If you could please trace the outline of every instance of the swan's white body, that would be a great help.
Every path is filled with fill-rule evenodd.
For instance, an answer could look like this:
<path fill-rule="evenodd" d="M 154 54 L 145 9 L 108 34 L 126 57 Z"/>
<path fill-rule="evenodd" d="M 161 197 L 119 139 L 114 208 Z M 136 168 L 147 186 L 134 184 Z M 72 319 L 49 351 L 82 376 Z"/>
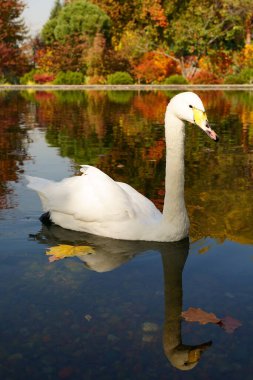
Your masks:
<path fill-rule="evenodd" d="M 203 104 L 197 95 L 187 92 L 175 96 L 167 106 L 165 119 L 166 155 L 166 177 L 164 207 L 162 214 L 153 203 L 130 186 L 124 183 L 116 182 L 107 175 L 95 167 L 84 165 L 81 169 L 82 175 L 65 179 L 60 182 L 56 182 L 34 177 L 27 177 L 29 182 L 28 187 L 38 192 L 45 212 L 49 212 L 51 220 L 56 224 L 64 228 L 117 239 L 132 240 L 161 241 L 178 241 L 188 235 L 189 223 L 184 200 L 184 126 L 183 119 L 195 123 L 192 107 L 205 114 Z M 208 126 L 197 124 L 203 129 L 215 140 L 217 136 Z"/>

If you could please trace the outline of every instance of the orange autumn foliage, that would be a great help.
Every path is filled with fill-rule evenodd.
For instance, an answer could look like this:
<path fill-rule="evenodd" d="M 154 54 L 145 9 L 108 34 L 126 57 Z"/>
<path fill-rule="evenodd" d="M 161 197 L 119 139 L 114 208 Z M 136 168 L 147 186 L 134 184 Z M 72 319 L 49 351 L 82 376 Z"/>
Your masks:
<path fill-rule="evenodd" d="M 148 160 L 159 161 L 164 157 L 165 147 L 165 140 L 163 139 L 162 139 L 155 141 L 155 142 L 153 146 L 151 146 L 144 151 L 142 156 L 143 160 L 148 161 Z M 162 195 L 164 195 L 163 193 Z"/>
<path fill-rule="evenodd" d="M 149 52 L 145 53 L 140 61 L 133 68 L 134 75 L 137 77 L 138 81 L 147 83 L 151 83 L 155 81 L 161 82 L 167 77 L 173 74 L 181 73 L 177 63 L 172 59 L 158 52 L 152 51 L 154 52 Z"/>
<path fill-rule="evenodd" d="M 50 71 L 56 70 L 56 72 L 59 68 L 60 67 L 55 67 L 54 57 L 54 53 L 52 49 L 48 47 L 44 48 L 43 48 L 36 50 L 35 56 L 34 58 L 36 63 L 36 67 L 44 72 L 52 72 Z"/>
<path fill-rule="evenodd" d="M 142 2 L 142 7 L 140 17 L 142 19 L 151 19 L 156 25 L 157 26 L 164 28 L 168 26 L 167 17 L 166 19 L 165 11 L 161 4 L 161 0 L 145 0 L 143 1 Z"/>

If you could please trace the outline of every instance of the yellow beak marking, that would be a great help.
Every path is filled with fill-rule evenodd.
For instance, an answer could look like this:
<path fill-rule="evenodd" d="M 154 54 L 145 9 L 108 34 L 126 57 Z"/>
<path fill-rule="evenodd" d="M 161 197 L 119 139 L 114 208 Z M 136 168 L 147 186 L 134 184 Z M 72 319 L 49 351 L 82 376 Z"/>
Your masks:
<path fill-rule="evenodd" d="M 203 123 L 207 121 L 207 117 L 206 112 L 204 112 L 196 108 L 193 108 L 193 110 L 194 122 L 200 127 L 202 127 Z"/>

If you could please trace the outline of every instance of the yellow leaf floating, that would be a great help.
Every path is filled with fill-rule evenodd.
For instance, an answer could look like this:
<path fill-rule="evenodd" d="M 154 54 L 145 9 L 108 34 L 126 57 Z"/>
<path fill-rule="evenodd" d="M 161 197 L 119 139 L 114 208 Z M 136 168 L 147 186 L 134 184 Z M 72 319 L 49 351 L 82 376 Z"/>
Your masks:
<path fill-rule="evenodd" d="M 199 255 L 200 254 L 204 254 L 209 251 L 210 247 L 211 246 L 205 246 L 203 247 L 198 250 Z"/>
<path fill-rule="evenodd" d="M 51 262 L 62 259 L 67 257 L 71 257 L 85 255 L 93 253 L 95 253 L 94 249 L 90 246 L 78 246 L 66 245 L 62 244 L 57 246 L 52 247 L 47 250 L 46 255 L 50 256 L 49 261 Z"/>

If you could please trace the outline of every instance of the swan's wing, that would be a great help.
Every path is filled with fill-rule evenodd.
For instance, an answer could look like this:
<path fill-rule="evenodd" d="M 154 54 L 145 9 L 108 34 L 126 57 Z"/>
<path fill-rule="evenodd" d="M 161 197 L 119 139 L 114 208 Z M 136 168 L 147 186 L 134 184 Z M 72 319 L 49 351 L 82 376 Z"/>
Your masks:
<path fill-rule="evenodd" d="M 82 167 L 82 175 L 65 179 L 60 182 L 55 182 L 33 177 L 27 178 L 30 182 L 28 186 L 38 192 L 43 203 L 44 211 L 56 211 L 65 214 L 71 215 L 76 219 L 88 222 L 101 222 L 107 220 L 126 220 L 141 216 L 140 211 L 142 207 L 137 203 L 142 200 L 143 207 L 145 202 L 143 198 L 148 202 L 149 207 L 151 202 L 129 186 L 125 184 L 119 184 L 97 168 L 88 165 Z"/>
<path fill-rule="evenodd" d="M 85 221 L 94 221 L 101 222 L 109 220 L 124 220 L 135 217 L 135 211 L 131 204 L 127 195 L 115 181 L 99 169 L 92 166 L 83 165 L 81 171 L 84 175 L 74 178 L 81 178 L 83 185 L 80 189 L 80 195 L 82 205 L 80 209 L 75 213 L 74 218 Z"/>
<path fill-rule="evenodd" d="M 151 201 L 133 188 L 129 185 L 125 183 L 117 182 L 120 187 L 125 191 L 129 198 L 131 202 L 131 205 L 135 212 L 138 216 L 146 219 L 150 219 L 150 218 L 154 219 L 159 218 L 161 217 L 161 213 L 156 207 L 152 201 Z"/>

